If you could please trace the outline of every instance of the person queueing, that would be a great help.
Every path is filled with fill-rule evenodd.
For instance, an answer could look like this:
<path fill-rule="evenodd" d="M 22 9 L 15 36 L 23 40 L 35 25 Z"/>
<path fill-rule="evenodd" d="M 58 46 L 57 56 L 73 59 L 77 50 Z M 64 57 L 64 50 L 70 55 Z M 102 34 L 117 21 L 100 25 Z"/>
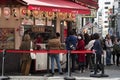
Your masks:
<path fill-rule="evenodd" d="M 82 54 L 78 54 L 78 63 L 79 67 L 78 67 L 81 73 L 85 72 L 84 71 L 85 64 L 86 62 L 86 58 L 84 53 Z M 85 43 L 83 39 L 83 35 L 81 34 L 79 34 L 77 38 L 78 38 L 77 48 L 75 49 L 80 50 L 85 50 Z"/>
<path fill-rule="evenodd" d="M 90 50 L 94 49 L 93 48 L 94 42 L 95 42 L 93 34 L 91 34 L 90 39 L 91 39 L 87 45 L 86 44 L 85 49 Z M 94 68 L 94 54 L 90 53 L 92 54 L 88 54 L 90 55 L 89 63 L 90 61 L 89 65 L 89 68 L 91 71 L 92 72 Z"/>
<path fill-rule="evenodd" d="M 65 43 L 66 45 L 66 49 L 69 50 L 74 50 L 71 48 L 71 44 L 73 48 L 76 48 L 77 42 L 77 38 L 74 31 L 72 30 L 71 30 L 67 38 L 66 39 Z M 70 54 L 70 57 L 72 61 L 72 72 L 76 71 L 75 70 L 75 66 L 76 58 L 76 54 Z M 68 69 L 68 53 L 66 56 L 66 66 L 65 70 L 67 73 Z"/>
<path fill-rule="evenodd" d="M 100 65 L 102 65 L 101 60 L 103 52 L 103 51 L 100 39 L 99 38 L 99 34 L 97 33 L 95 33 L 94 36 L 95 41 L 93 47 L 93 49 L 95 52 L 96 57 L 95 55 L 96 59 L 95 61 L 96 61 L 95 69 L 95 73 L 93 74 L 98 74 L 96 73 L 100 71 L 98 70 L 102 70 L 102 66 Z"/>
<path fill-rule="evenodd" d="M 32 59 L 31 58 L 30 53 L 23 53 L 21 59 L 21 73 L 24 75 L 29 75 L 31 64 Z M 29 34 L 25 34 L 23 38 L 23 40 L 20 46 L 20 50 L 30 50 L 31 46 L 31 39 Z"/>
<path fill-rule="evenodd" d="M 84 36 L 85 46 L 88 45 L 88 44 L 90 40 L 90 35 L 87 33 L 85 33 Z M 91 54 L 86 54 L 86 68 L 87 70 L 90 65 L 90 58 Z"/>
<path fill-rule="evenodd" d="M 116 56 L 116 65 L 119 66 L 119 61 L 120 63 L 119 59 L 120 55 L 120 46 L 119 39 L 117 38 L 115 38 L 113 48 L 113 50 Z"/>
<path fill-rule="evenodd" d="M 51 36 L 51 39 L 48 40 L 48 49 L 51 50 L 60 50 L 61 48 L 61 44 L 60 40 L 56 35 L 54 32 Z M 54 64 L 54 58 L 56 61 L 59 73 L 61 76 L 63 74 L 60 62 L 59 54 L 54 53 L 50 53 L 51 61 L 51 65 L 52 73 L 51 71 L 52 76 L 53 76 L 55 72 L 54 69 L 55 65 Z"/>

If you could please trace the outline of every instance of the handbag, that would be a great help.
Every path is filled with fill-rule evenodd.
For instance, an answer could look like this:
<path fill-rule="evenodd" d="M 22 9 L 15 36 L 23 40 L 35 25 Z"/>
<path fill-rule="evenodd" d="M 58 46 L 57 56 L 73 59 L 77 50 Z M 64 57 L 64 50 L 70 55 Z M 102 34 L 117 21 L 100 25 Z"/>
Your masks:
<path fill-rule="evenodd" d="M 30 53 L 31 59 L 36 59 L 36 54 L 32 52 Z M 33 44 L 31 40 L 30 47 L 30 51 L 33 51 Z"/>

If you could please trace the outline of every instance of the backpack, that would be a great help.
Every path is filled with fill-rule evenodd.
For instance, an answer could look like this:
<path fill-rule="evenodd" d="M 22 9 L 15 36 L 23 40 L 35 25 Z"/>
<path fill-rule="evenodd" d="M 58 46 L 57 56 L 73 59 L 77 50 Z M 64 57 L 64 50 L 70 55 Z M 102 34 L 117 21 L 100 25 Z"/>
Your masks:
<path fill-rule="evenodd" d="M 113 47 L 113 51 L 118 52 L 120 51 L 120 45 L 116 44 L 114 44 Z"/>

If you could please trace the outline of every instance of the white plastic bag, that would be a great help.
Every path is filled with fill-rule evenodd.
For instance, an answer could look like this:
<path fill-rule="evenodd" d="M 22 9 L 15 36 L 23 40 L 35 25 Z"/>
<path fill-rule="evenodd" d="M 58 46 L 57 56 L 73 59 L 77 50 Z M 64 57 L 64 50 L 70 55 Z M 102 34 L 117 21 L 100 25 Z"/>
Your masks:
<path fill-rule="evenodd" d="M 36 59 L 36 54 L 32 52 L 30 53 L 31 59 Z M 30 51 L 33 51 L 33 49 L 30 49 Z"/>
<path fill-rule="evenodd" d="M 36 59 L 36 54 L 32 52 L 30 53 L 31 59 Z M 30 44 L 31 47 L 30 51 L 33 51 L 33 45 L 32 40 Z"/>
<path fill-rule="evenodd" d="M 60 61 L 63 61 L 63 53 L 60 53 L 59 55 Z"/>

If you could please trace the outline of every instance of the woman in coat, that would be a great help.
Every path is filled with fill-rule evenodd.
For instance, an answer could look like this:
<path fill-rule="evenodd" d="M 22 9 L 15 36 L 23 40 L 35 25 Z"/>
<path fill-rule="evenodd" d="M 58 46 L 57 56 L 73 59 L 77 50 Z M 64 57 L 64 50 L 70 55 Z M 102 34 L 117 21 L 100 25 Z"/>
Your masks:
<path fill-rule="evenodd" d="M 60 50 L 61 48 L 61 43 L 59 38 L 57 38 L 56 34 L 54 34 L 50 37 L 52 38 L 48 40 L 48 48 L 51 50 Z M 60 62 L 59 53 L 58 54 L 54 53 L 52 53 L 50 54 L 51 60 L 51 64 L 52 74 L 53 77 L 54 73 L 54 66 L 55 68 L 54 62 L 54 58 L 56 61 L 57 65 L 59 73 L 59 74 L 63 74 L 62 71 Z"/>
<path fill-rule="evenodd" d="M 24 75 L 29 75 L 30 68 L 31 64 L 31 59 L 32 61 L 30 54 L 31 53 L 22 53 L 21 62 L 21 73 Z M 23 38 L 23 40 L 20 46 L 20 50 L 30 50 L 31 46 L 31 39 L 29 34 L 25 34 Z"/>
<path fill-rule="evenodd" d="M 81 72 L 82 73 L 83 73 L 85 65 L 86 59 L 85 54 L 78 54 L 78 59 L 79 69 Z M 83 35 L 81 33 L 79 36 L 78 34 L 78 39 L 77 50 L 85 50 L 85 43 L 83 39 Z"/>

